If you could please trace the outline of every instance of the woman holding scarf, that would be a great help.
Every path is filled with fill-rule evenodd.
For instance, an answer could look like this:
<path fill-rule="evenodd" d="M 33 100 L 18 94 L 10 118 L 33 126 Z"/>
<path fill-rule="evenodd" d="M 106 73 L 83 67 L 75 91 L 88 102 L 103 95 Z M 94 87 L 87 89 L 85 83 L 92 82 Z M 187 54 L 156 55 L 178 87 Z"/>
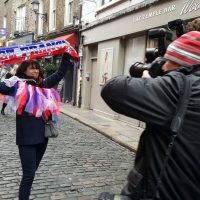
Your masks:
<path fill-rule="evenodd" d="M 7 103 L 10 108 L 16 111 L 16 143 L 18 146 L 23 175 L 21 181 L 19 191 L 19 200 L 29 200 L 30 193 L 36 170 L 37 170 L 47 147 L 48 139 L 44 137 L 45 125 L 43 117 L 48 120 L 50 118 L 57 123 L 57 116 L 59 112 L 59 95 L 53 88 L 64 76 L 68 67 L 74 67 L 75 59 L 71 55 L 75 56 L 73 51 L 73 54 L 68 53 L 64 53 L 62 59 L 60 66 L 56 72 L 50 76 L 44 79 L 40 65 L 35 61 L 25 61 L 20 64 L 17 70 L 16 75 L 0 83 L 0 93 L 5 95 L 5 103 Z"/>

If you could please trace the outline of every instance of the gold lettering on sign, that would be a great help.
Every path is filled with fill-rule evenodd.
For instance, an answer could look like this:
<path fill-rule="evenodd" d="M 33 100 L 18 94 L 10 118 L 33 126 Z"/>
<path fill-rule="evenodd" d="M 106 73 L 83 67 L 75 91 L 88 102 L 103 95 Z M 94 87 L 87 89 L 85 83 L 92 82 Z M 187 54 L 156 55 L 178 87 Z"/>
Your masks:
<path fill-rule="evenodd" d="M 166 13 L 174 11 L 176 8 L 176 6 L 174 5 L 170 5 L 172 6 L 166 7 L 163 9 L 163 13 Z"/>
<path fill-rule="evenodd" d="M 192 11 L 196 11 L 200 9 L 200 2 L 197 3 L 196 0 L 188 0 L 184 2 L 184 5 L 181 11 L 180 15 L 186 14 L 192 12 Z"/>
<path fill-rule="evenodd" d="M 146 20 L 150 18 L 151 18 L 164 14 L 172 12 L 176 10 L 176 5 L 172 4 L 174 5 L 170 5 L 170 6 L 155 10 L 152 11 L 144 14 L 142 15 L 137 16 L 133 18 L 134 23 L 135 22 L 138 22 L 142 20 Z"/>

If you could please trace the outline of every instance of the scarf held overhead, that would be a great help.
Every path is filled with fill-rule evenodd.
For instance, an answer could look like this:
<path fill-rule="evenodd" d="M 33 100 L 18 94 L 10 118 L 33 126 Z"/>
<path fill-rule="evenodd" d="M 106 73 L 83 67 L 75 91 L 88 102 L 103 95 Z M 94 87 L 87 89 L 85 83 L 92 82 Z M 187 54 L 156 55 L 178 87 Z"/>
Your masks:
<path fill-rule="evenodd" d="M 31 116 L 40 117 L 43 115 L 47 120 L 50 115 L 52 115 L 52 120 L 56 122 L 58 121 L 58 116 L 60 108 L 60 97 L 57 91 L 53 88 L 50 89 L 42 88 L 35 86 L 26 83 L 26 81 L 30 81 L 31 80 L 23 79 L 19 79 L 18 77 L 14 76 L 9 79 L 5 79 L 4 81 L 7 87 L 14 87 L 14 93 L 10 95 L 5 95 L 1 94 L 1 100 L 8 105 L 9 108 L 13 111 L 17 113 L 17 115 L 21 115 L 23 110 L 30 114 Z"/>
<path fill-rule="evenodd" d="M 52 56 L 65 53 L 65 52 L 69 54 L 74 58 L 78 58 L 77 52 L 75 50 L 67 41 L 63 40 L 56 40 L 52 41 L 42 42 L 18 46 L 13 46 L 2 48 L 0 48 L 0 67 L 1 67 L 8 64 L 12 64 L 16 63 L 35 59 L 40 58 L 47 56 Z"/>

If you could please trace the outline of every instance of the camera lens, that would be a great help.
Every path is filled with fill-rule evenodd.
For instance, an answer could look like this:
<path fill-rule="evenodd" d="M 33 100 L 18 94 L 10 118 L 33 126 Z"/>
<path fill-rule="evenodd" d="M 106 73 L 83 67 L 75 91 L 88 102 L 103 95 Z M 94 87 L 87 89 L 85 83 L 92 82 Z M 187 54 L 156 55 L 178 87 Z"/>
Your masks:
<path fill-rule="evenodd" d="M 131 66 L 129 70 L 129 74 L 133 77 L 136 77 L 137 78 L 142 76 L 144 70 L 148 70 L 148 67 L 142 63 L 141 62 L 137 62 L 135 63 Z"/>

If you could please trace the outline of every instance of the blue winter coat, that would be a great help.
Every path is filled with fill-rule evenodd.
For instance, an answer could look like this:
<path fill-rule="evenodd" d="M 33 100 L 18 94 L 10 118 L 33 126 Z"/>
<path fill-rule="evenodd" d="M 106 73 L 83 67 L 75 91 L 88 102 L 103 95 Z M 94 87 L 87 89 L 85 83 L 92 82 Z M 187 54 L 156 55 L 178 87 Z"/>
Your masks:
<path fill-rule="evenodd" d="M 44 133 L 45 127 L 44 120 L 40 117 L 30 116 L 30 114 L 24 111 L 23 111 L 21 115 L 16 115 L 16 144 L 19 145 L 32 145 L 46 142 L 48 140 L 44 137 Z M 47 88 L 51 88 L 57 84 L 64 76 L 66 72 L 68 67 L 73 67 L 73 58 L 67 54 L 64 54 L 60 65 L 57 71 L 45 79 L 43 81 L 39 86 L 40 87 Z M 0 82 L 0 93 L 10 95 L 8 94 L 12 94 L 14 87 L 7 87 L 4 82 Z M 33 81 L 29 82 L 26 83 L 33 85 L 38 85 Z"/>

